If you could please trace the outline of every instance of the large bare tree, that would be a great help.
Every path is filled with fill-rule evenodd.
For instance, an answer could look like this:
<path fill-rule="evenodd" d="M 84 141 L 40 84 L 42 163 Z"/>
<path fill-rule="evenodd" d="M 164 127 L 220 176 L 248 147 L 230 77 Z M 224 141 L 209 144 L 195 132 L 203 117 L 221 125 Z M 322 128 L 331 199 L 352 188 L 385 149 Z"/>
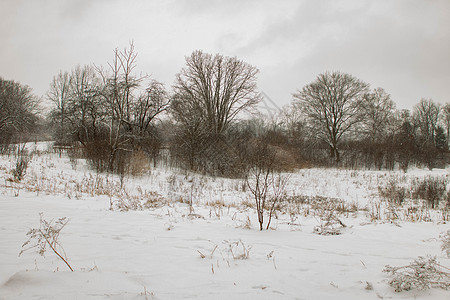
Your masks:
<path fill-rule="evenodd" d="M 214 55 L 208 54 L 201 51 L 194 51 L 190 56 L 186 58 L 186 65 L 177 76 L 174 88 L 176 101 L 185 101 L 189 102 L 188 106 L 193 108 L 193 113 L 196 113 L 195 119 L 201 118 L 204 125 L 212 134 L 220 134 L 224 132 L 238 113 L 254 105 L 260 100 L 260 96 L 257 90 L 256 76 L 258 72 L 256 68 L 234 57 L 226 57 L 218 54 Z"/>
<path fill-rule="evenodd" d="M 315 133 L 317 137 L 321 139 L 329 145 L 330 153 L 330 157 L 336 162 L 340 161 L 339 143 L 344 135 L 354 128 L 354 125 L 361 121 L 360 107 L 363 96 L 367 93 L 369 85 L 351 75 L 339 72 L 327 72 L 317 76 L 315 81 L 303 87 L 304 88 L 293 95 L 294 101 L 303 111 L 311 128 Z"/>
<path fill-rule="evenodd" d="M 134 95 L 134 91 L 138 88 L 142 78 L 134 75 L 134 71 L 136 67 L 137 52 L 135 51 L 133 43 L 131 43 L 129 49 L 125 49 L 120 52 L 116 47 L 112 61 L 108 63 L 109 69 L 105 70 L 101 68 L 96 68 L 103 80 L 103 87 L 100 92 L 108 109 L 105 125 L 108 130 L 109 160 L 109 166 L 110 170 L 114 170 L 114 162 L 119 151 L 129 151 L 126 146 L 131 140 L 126 136 L 126 132 L 132 131 L 132 122 L 131 118 L 132 112 L 132 104 Z"/>

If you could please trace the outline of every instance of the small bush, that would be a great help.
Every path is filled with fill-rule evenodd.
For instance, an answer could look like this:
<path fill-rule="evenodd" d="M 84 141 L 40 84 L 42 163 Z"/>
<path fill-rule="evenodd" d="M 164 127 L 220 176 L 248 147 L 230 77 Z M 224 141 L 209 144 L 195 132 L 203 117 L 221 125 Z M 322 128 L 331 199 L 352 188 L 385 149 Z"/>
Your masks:
<path fill-rule="evenodd" d="M 417 289 L 422 290 L 433 288 L 440 288 L 448 290 L 450 289 L 450 273 L 442 270 L 449 270 L 437 262 L 435 257 L 420 257 L 406 266 L 396 267 L 392 267 L 388 265 L 385 267 L 384 271 L 393 277 L 388 283 L 394 288 L 397 293 L 405 290 Z"/>
<path fill-rule="evenodd" d="M 413 187 L 412 196 L 413 199 L 418 199 L 425 200 L 433 209 L 438 207 L 440 202 L 445 198 L 446 194 L 446 188 L 448 181 L 446 178 L 438 178 L 428 177 L 420 181 L 415 183 L 415 186 Z"/>
<path fill-rule="evenodd" d="M 401 205 L 404 201 L 405 200 L 407 195 L 405 187 L 401 187 L 398 183 L 398 179 L 392 178 L 390 178 L 386 187 L 378 187 L 378 191 L 380 196 L 387 201 L 394 204 Z"/>
<path fill-rule="evenodd" d="M 338 208 L 342 209 L 342 207 L 338 201 L 320 201 L 315 203 L 312 207 L 314 210 L 314 215 L 319 217 L 320 221 L 320 225 L 314 227 L 314 233 L 321 235 L 338 235 L 342 234 L 342 230 L 347 226 L 338 218 L 337 214 L 340 210 Z"/>
<path fill-rule="evenodd" d="M 31 159 L 30 156 L 25 148 L 25 145 L 21 145 L 23 146 L 18 147 L 17 152 L 16 166 L 15 167 L 12 171 L 15 181 L 21 181 L 25 175 L 26 171 L 28 167 L 28 164 Z"/>
<path fill-rule="evenodd" d="M 64 249 L 62 247 L 59 240 L 59 236 L 61 231 L 69 221 L 66 217 L 61 218 L 54 222 L 43 219 L 43 213 L 40 213 L 40 224 L 39 228 L 30 229 L 27 234 L 30 238 L 22 245 L 22 249 L 23 248 L 19 254 L 19 256 L 24 252 L 34 248 L 38 248 L 38 253 L 42 256 L 44 256 L 48 246 L 67 266 L 73 273 L 73 270 L 67 260 Z M 30 246 L 31 241 L 35 241 L 35 243 Z"/>

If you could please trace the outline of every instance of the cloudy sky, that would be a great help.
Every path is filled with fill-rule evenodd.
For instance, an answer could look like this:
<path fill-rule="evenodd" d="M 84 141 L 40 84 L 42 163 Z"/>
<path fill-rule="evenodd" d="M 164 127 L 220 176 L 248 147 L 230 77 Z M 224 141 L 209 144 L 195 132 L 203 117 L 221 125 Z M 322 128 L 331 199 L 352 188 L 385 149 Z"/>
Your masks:
<path fill-rule="evenodd" d="M 106 65 L 112 58 L 114 48 L 124 49 L 133 39 L 138 55 L 138 69 L 171 87 L 176 74 L 183 67 L 186 56 L 198 49 L 214 54 L 218 53 L 228 56 L 235 56 L 259 68 L 259 88 L 280 106 L 290 103 L 294 92 L 315 79 L 319 73 L 336 70 L 350 74 L 369 83 L 373 88 L 382 87 L 390 94 L 399 108 L 410 108 L 422 98 L 430 98 L 443 104 L 450 101 L 450 0 L 344 0 L 273 1 L 255 0 L 168 0 L 164 1 L 140 0 L 0 0 L 0 76 L 29 85 L 37 95 L 44 96 L 53 77 L 61 70 L 70 70 L 78 64 Z"/>

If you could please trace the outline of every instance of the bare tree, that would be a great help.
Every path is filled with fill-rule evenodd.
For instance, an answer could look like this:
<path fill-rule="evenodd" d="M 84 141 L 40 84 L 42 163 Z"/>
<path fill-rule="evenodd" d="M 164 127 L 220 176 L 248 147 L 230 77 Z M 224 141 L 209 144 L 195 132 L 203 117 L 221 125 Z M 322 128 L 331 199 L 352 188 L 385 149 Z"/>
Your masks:
<path fill-rule="evenodd" d="M 175 133 L 175 142 L 172 146 L 172 156 L 187 164 L 187 167 L 192 170 L 196 168 L 195 163 L 202 150 L 203 143 L 210 133 L 207 127 L 204 123 L 204 120 L 198 112 L 195 104 L 188 99 L 184 98 L 182 94 L 176 94 L 173 98 L 171 106 L 171 113 L 175 121 L 180 125 Z"/>
<path fill-rule="evenodd" d="M 52 112 L 51 117 L 53 121 L 57 127 L 56 131 L 57 135 L 56 140 L 64 143 L 67 139 L 67 135 L 68 109 L 70 98 L 71 77 L 67 71 L 65 72 L 60 71 L 58 75 L 54 76 L 49 89 L 47 93 L 47 98 L 54 103 L 55 106 Z"/>
<path fill-rule="evenodd" d="M 395 103 L 391 100 L 390 95 L 386 93 L 384 89 L 380 88 L 377 88 L 370 92 L 364 95 L 364 99 L 361 103 L 361 112 L 363 116 L 362 127 L 364 134 L 369 138 L 372 143 L 378 141 L 389 133 L 389 125 L 394 117 L 395 107 Z"/>
<path fill-rule="evenodd" d="M 430 99 L 421 99 L 419 103 L 414 107 L 413 119 L 420 130 L 422 136 L 427 144 L 434 145 L 435 138 L 435 134 L 439 118 L 440 109 L 440 105 L 436 103 Z"/>
<path fill-rule="evenodd" d="M 46 96 L 55 104 L 50 116 L 57 127 L 57 134 L 55 138 L 59 142 L 72 142 L 77 141 L 82 143 L 83 145 L 96 139 L 100 124 L 103 117 L 104 104 L 100 102 L 99 91 L 101 88 L 101 83 L 94 68 L 88 65 L 83 66 L 76 66 L 70 73 L 61 71 L 58 75 L 54 77 Z"/>
<path fill-rule="evenodd" d="M 170 100 L 166 91 L 162 83 L 152 79 L 150 83 L 145 90 L 137 99 L 133 106 L 133 111 L 134 115 L 133 122 L 134 125 L 137 129 L 139 134 L 141 135 L 148 131 L 151 124 L 154 119 L 163 112 L 169 108 Z"/>
<path fill-rule="evenodd" d="M 259 229 L 263 231 L 264 225 L 264 218 L 267 214 L 267 223 L 265 226 L 265 230 L 269 229 L 272 218 L 277 208 L 285 195 L 286 187 L 290 177 L 289 175 L 281 175 L 280 173 L 276 174 L 277 164 L 275 150 L 271 147 L 267 140 L 256 140 L 250 145 L 251 149 L 249 155 L 249 165 L 248 173 L 246 177 L 246 183 L 249 190 L 253 196 L 255 202 L 257 215 L 258 217 Z"/>
<path fill-rule="evenodd" d="M 73 132 L 77 137 L 78 141 L 82 143 L 90 142 L 96 139 L 97 131 L 101 120 L 103 120 L 103 104 L 100 100 L 99 91 L 101 88 L 101 82 L 95 70 L 92 66 L 86 65 L 82 67 L 80 66 L 75 67 L 71 72 L 70 85 L 70 118 L 72 125 Z"/>
<path fill-rule="evenodd" d="M 103 87 L 101 94 L 107 106 L 108 112 L 107 122 L 105 125 L 109 130 L 108 144 L 110 148 L 109 161 L 109 167 L 111 171 L 114 169 L 114 163 L 116 156 L 119 151 L 129 151 L 125 146 L 130 140 L 126 138 L 125 132 L 132 130 L 132 120 L 131 122 L 132 108 L 133 92 L 139 85 L 142 79 L 133 75 L 133 72 L 136 67 L 136 60 L 137 54 L 135 51 L 133 43 L 131 43 L 130 48 L 120 51 L 116 48 L 114 51 L 114 56 L 112 62 L 108 63 L 109 68 L 109 72 L 97 67 L 97 70 L 103 80 Z"/>
<path fill-rule="evenodd" d="M 302 132 L 303 122 L 303 117 L 301 109 L 297 109 L 294 104 L 292 104 L 283 107 L 279 113 L 279 116 L 281 125 L 288 134 L 289 137 L 293 139 L 295 138 L 304 137 L 304 133 Z"/>
<path fill-rule="evenodd" d="M 14 81 L 4 80 L 0 77 L 0 136 L 1 142 L 6 143 L 12 138 L 23 138 L 34 129 L 37 119 L 38 102 L 36 98 L 32 93 L 31 88 Z"/>
<path fill-rule="evenodd" d="M 448 144 L 449 147 L 450 145 L 450 103 L 446 103 L 442 108 L 441 113 L 443 126 L 446 132 L 446 136 Z"/>
<path fill-rule="evenodd" d="M 172 153 L 176 153 L 178 159 L 189 168 L 217 175 L 231 175 L 235 170 L 236 156 L 231 152 L 234 152 L 228 140 L 228 132 L 230 125 L 239 113 L 252 107 L 260 100 L 261 96 L 257 91 L 256 78 L 258 70 L 254 67 L 234 57 L 225 57 L 219 54 L 213 55 L 198 51 L 194 51 L 186 60 L 186 65 L 176 77 L 173 99 L 171 107 L 171 113 L 179 126 L 172 148 Z"/>
<path fill-rule="evenodd" d="M 203 120 L 204 124 L 212 134 L 220 134 L 224 132 L 230 123 L 236 116 L 240 112 L 256 104 L 260 99 L 260 95 L 257 91 L 256 77 L 258 70 L 254 67 L 234 57 L 227 57 L 217 54 L 215 56 L 199 51 L 194 51 L 190 56 L 186 58 L 186 65 L 177 76 L 174 88 L 177 101 L 188 101 L 195 110 L 197 115 Z"/>
<path fill-rule="evenodd" d="M 159 128 L 155 124 L 159 116 L 169 108 L 171 100 L 163 84 L 155 80 L 151 80 L 147 86 L 139 95 L 135 97 L 132 107 L 132 130 L 130 132 L 133 146 L 133 150 L 139 148 L 152 156 L 154 165 L 155 165 L 160 154 L 161 147 L 163 143 Z"/>
<path fill-rule="evenodd" d="M 339 143 L 344 135 L 354 128 L 354 125 L 361 121 L 360 106 L 361 108 L 361 99 L 368 90 L 368 84 L 348 74 L 337 72 L 327 72 L 318 76 L 315 81 L 307 85 L 300 91 L 293 95 L 294 101 L 298 101 L 298 105 L 303 110 L 312 130 L 314 130 L 317 136 L 329 145 L 330 153 L 330 157 L 336 162 L 340 161 Z"/>

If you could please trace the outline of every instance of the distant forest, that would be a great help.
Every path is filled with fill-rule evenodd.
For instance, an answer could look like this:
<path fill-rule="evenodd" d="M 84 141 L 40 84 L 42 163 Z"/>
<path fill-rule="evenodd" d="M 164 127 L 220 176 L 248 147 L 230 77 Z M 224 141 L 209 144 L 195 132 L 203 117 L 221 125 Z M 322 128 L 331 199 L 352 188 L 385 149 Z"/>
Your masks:
<path fill-rule="evenodd" d="M 50 112 L 44 115 L 40 107 L 40 99 L 33 94 L 31 88 L 15 81 L 0 79 L 0 143 L 2 152 L 9 151 L 14 144 L 46 139 L 55 141 L 55 147 L 66 149 L 71 156 L 87 159 L 91 166 L 100 172 L 106 171 L 121 174 L 132 173 L 144 159 L 155 165 L 161 164 L 216 176 L 243 177 L 253 165 L 263 165 L 273 171 L 286 171 L 313 166 L 350 168 L 387 169 L 401 168 L 406 171 L 410 166 L 427 167 L 445 167 L 449 162 L 450 102 L 443 105 L 428 99 L 419 99 L 412 111 L 398 109 L 388 93 L 381 87 L 371 88 L 369 84 L 349 74 L 338 72 L 325 72 L 311 79 L 310 83 L 293 92 L 293 102 L 270 117 L 257 112 L 256 105 L 263 99 L 257 87 L 257 68 L 237 58 L 195 51 L 186 58 L 185 65 L 176 76 L 172 87 L 169 91 L 163 84 L 147 76 L 140 76 L 135 73 L 137 53 L 132 43 L 129 48 L 123 50 L 115 49 L 112 59 L 106 66 L 88 65 L 75 67 L 69 71 L 62 71 L 54 76 L 45 97 L 53 104 Z"/>

